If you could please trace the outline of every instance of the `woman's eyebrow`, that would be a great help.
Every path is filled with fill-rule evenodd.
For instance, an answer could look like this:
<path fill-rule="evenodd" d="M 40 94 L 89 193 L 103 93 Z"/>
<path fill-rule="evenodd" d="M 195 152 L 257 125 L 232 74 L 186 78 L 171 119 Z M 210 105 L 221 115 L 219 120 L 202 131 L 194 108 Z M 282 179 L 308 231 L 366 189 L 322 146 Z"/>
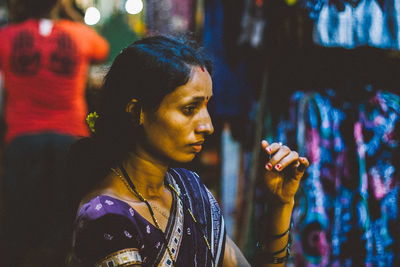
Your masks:
<path fill-rule="evenodd" d="M 197 101 L 202 101 L 206 99 L 206 97 L 202 96 L 196 96 L 198 97 L 193 97 L 192 100 Z"/>
<path fill-rule="evenodd" d="M 191 98 L 193 99 L 191 100 L 198 101 L 204 101 L 204 100 L 208 101 L 211 97 L 206 96 L 208 97 L 202 96 L 196 96 Z"/>

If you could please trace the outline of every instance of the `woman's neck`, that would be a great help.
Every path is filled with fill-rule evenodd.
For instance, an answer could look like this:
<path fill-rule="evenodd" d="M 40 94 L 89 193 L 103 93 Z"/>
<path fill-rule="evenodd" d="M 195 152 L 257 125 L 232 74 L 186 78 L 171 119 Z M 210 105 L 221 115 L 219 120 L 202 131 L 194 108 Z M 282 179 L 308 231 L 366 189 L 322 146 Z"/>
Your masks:
<path fill-rule="evenodd" d="M 125 169 L 136 189 L 141 194 L 147 199 L 151 199 L 162 198 L 165 193 L 164 179 L 168 168 L 168 165 L 160 161 L 155 160 L 151 158 L 140 153 L 131 153 L 128 159 L 123 162 L 122 165 Z"/>

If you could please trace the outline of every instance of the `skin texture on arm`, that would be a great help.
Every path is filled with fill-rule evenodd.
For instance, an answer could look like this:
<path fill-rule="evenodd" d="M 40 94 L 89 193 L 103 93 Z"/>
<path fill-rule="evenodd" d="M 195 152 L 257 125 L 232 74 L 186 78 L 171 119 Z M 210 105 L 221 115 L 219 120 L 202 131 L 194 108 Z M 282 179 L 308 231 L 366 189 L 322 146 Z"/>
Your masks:
<path fill-rule="evenodd" d="M 262 237 L 264 248 L 267 254 L 280 251 L 288 244 L 289 233 L 288 233 L 276 239 L 267 237 L 279 235 L 286 232 L 290 226 L 292 212 L 294 204 L 294 198 L 305 170 L 309 165 L 308 158 L 300 157 L 297 152 L 279 143 L 272 143 L 271 145 L 265 141 L 261 141 L 262 150 L 266 159 L 263 174 L 268 194 L 268 208 L 266 216 L 269 220 L 265 225 L 264 233 L 261 233 L 258 238 Z M 228 236 L 226 243 L 223 264 L 224 267 L 244 266 L 250 266 L 240 250 Z M 287 265 L 285 262 L 278 264 L 270 264 L 266 263 L 261 266 L 272 266 L 279 267 Z M 285 250 L 278 254 L 274 255 L 274 257 L 280 258 L 285 256 L 288 251 Z"/>
<path fill-rule="evenodd" d="M 226 240 L 224 256 L 223 265 L 223 267 L 237 267 L 235 266 L 242 267 L 246 267 L 250 266 L 250 265 L 240 250 L 232 240 L 227 236 Z"/>
<path fill-rule="evenodd" d="M 288 206 L 278 207 L 278 206 L 269 212 L 276 218 L 269 224 L 271 228 L 267 229 L 272 233 L 282 233 L 286 231 L 290 225 L 290 221 L 293 205 L 286 205 Z M 223 267 L 246 267 L 251 266 L 246 259 L 240 250 L 232 240 L 227 236 L 224 255 Z M 266 245 L 269 251 L 278 251 L 285 247 L 287 243 L 288 239 L 288 235 L 285 235 L 284 237 L 272 242 Z M 285 266 L 285 262 L 281 264 L 265 264 L 262 266 L 273 266 L 278 267 Z M 285 251 L 275 256 L 278 257 L 283 257 L 286 255 L 286 251 Z"/>
<path fill-rule="evenodd" d="M 272 204 L 271 210 L 270 208 L 267 213 L 267 217 L 272 219 L 268 224 L 266 231 L 269 234 L 275 234 L 273 235 L 284 233 L 288 229 L 290 225 L 291 215 L 293 207 L 293 204 L 289 204 L 280 206 L 281 205 L 276 205 L 276 206 Z M 265 248 L 268 252 L 272 252 L 279 251 L 284 248 L 287 244 L 289 236 L 289 233 L 280 238 L 268 242 L 264 241 Z M 265 264 L 262 266 L 273 266 L 278 267 L 285 266 L 287 263 L 282 263 L 280 264 Z M 279 254 L 275 255 L 275 257 L 284 257 L 288 251 L 285 250 Z"/>
<path fill-rule="evenodd" d="M 300 182 L 306 169 L 309 165 L 307 158 L 299 156 L 297 152 L 280 143 L 274 143 L 270 144 L 264 140 L 261 143 L 262 151 L 265 152 L 266 160 L 264 171 L 264 180 L 267 188 L 269 201 L 268 202 L 267 218 L 270 218 L 266 225 L 263 239 L 266 251 L 270 253 L 280 251 L 288 244 L 289 233 L 278 239 L 269 239 L 265 236 L 279 235 L 285 232 L 289 228 L 291 220 L 291 216 L 294 204 L 294 197 L 299 187 Z M 265 264 L 262 266 L 285 266 L 286 262 L 281 264 Z M 273 257 L 283 257 L 287 254 L 286 250 Z"/>

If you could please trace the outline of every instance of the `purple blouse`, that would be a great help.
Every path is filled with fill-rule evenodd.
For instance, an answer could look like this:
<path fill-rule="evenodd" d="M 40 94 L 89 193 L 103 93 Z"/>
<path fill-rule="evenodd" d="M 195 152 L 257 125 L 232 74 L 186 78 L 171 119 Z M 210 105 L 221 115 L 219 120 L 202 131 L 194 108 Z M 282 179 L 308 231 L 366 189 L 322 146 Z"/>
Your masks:
<path fill-rule="evenodd" d="M 117 266 L 122 263 L 124 257 L 128 263 L 130 258 L 145 266 L 173 266 L 165 244 L 164 237 L 160 230 L 155 227 L 128 204 L 122 201 L 106 195 L 99 195 L 84 204 L 78 213 L 74 226 L 73 243 L 73 257 L 76 266 Z M 222 258 L 225 241 L 225 232 L 222 215 L 217 203 L 205 186 L 201 183 L 196 174 L 183 169 L 169 169 L 168 180 L 186 198 L 180 199 L 174 192 L 170 214 L 165 233 L 167 241 L 176 261 L 174 266 L 212 266 L 211 253 L 214 258 L 217 266 L 222 265 Z M 204 232 L 212 248 L 209 250 L 203 238 Z M 192 211 L 198 223 L 195 223 L 188 211 L 188 207 Z M 112 256 L 117 253 L 121 254 L 118 259 Z M 103 265 L 98 263 L 103 261 Z"/>

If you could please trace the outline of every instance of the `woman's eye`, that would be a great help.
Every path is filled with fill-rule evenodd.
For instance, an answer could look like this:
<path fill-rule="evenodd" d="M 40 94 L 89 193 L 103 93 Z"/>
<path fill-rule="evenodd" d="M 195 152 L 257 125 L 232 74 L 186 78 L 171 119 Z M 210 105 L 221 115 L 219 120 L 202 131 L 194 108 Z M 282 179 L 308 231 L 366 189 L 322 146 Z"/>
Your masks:
<path fill-rule="evenodd" d="M 183 109 L 184 114 L 189 115 L 190 115 L 194 114 L 195 110 L 196 110 L 197 106 L 188 106 Z"/>

